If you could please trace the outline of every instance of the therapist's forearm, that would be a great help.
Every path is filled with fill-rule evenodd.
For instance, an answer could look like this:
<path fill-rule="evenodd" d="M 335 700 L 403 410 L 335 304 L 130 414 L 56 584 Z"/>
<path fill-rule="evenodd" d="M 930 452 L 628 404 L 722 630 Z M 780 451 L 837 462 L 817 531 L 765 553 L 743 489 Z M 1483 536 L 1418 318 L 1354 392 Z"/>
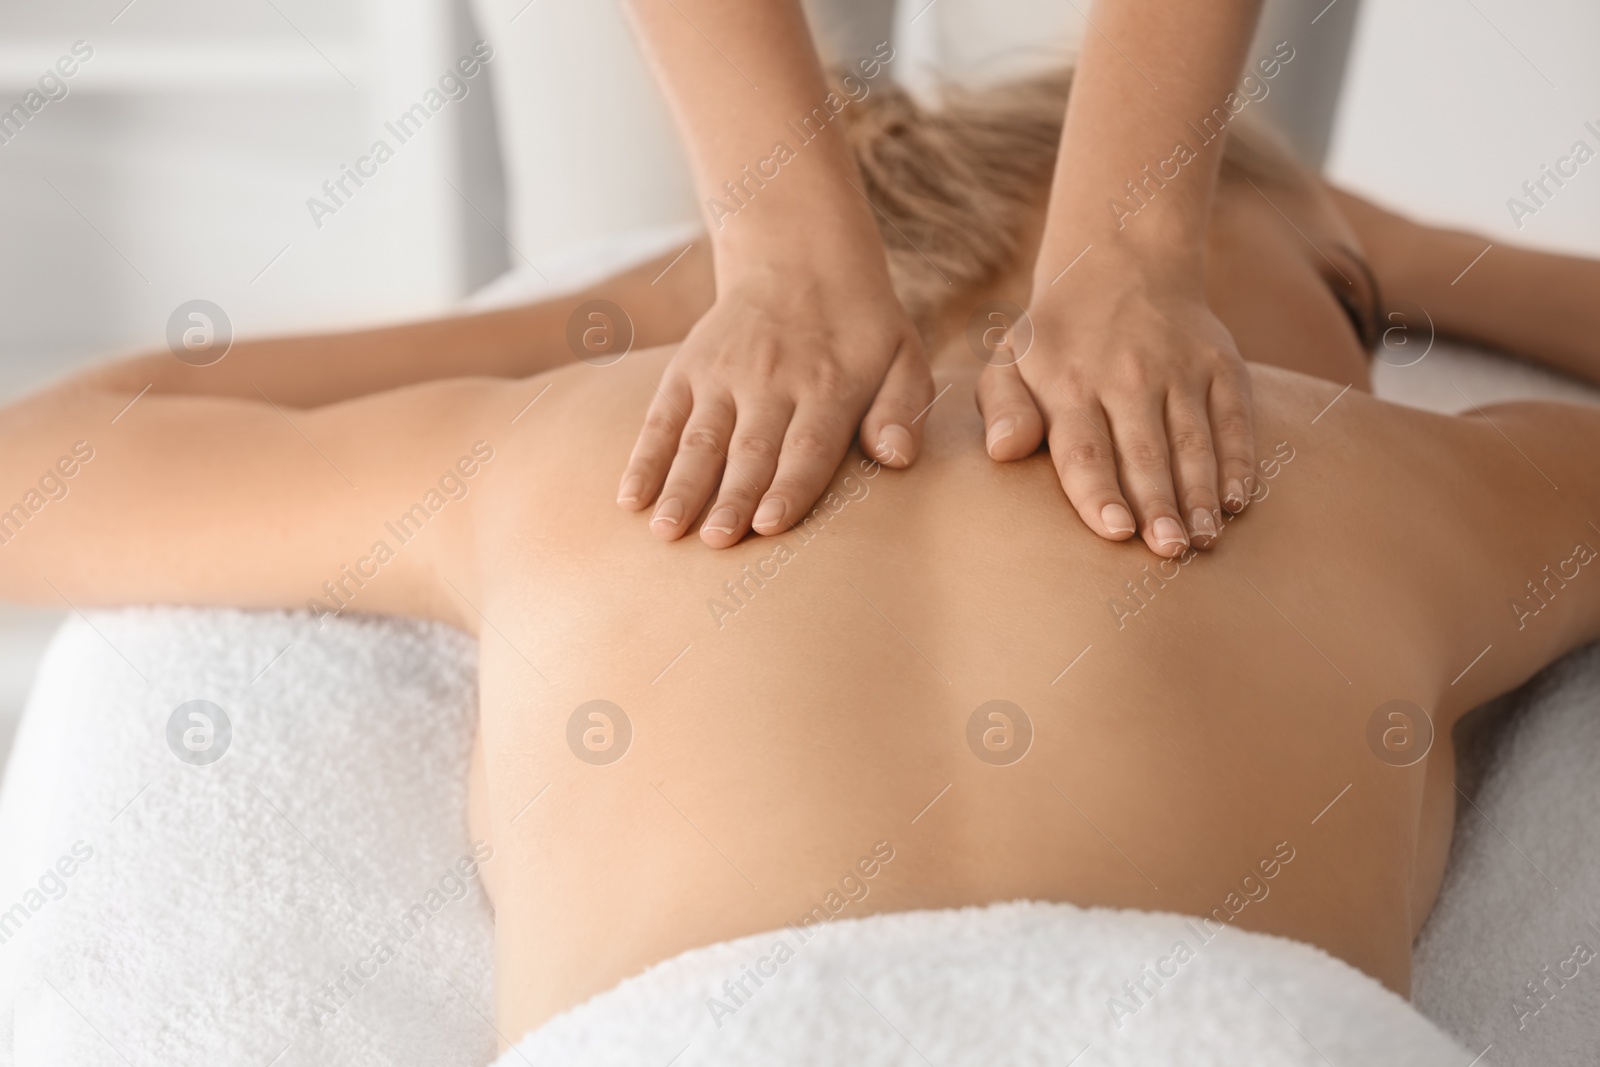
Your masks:
<path fill-rule="evenodd" d="M 799 132 L 795 127 L 827 101 L 829 89 L 798 0 L 625 0 L 625 7 L 681 129 L 702 205 L 717 201 L 736 212 L 730 216 L 708 205 L 704 208 L 719 266 L 805 262 L 843 250 L 866 255 L 879 244 L 871 207 L 861 195 L 855 162 L 837 121 Z M 778 144 L 786 148 L 787 161 L 772 161 Z"/>
<path fill-rule="evenodd" d="M 1260 8 L 1260 0 L 1228 0 L 1174 4 L 1164 0 L 1101 0 L 1093 5 L 1067 111 L 1039 273 L 1051 278 L 1089 244 L 1106 252 L 1129 253 L 1198 284 L 1210 204 L 1223 154 L 1222 137 L 1206 142 L 1202 119 L 1225 106 L 1237 84 Z M 1194 155 L 1185 163 L 1172 162 L 1178 145 L 1186 145 Z"/>

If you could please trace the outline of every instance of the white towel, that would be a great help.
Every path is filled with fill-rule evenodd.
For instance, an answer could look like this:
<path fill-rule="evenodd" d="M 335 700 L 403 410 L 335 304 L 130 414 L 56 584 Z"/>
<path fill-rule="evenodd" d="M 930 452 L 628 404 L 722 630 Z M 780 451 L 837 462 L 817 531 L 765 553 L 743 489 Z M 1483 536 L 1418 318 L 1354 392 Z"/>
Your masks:
<path fill-rule="evenodd" d="M 1311 946 L 1173 915 L 1021 902 L 980 908 L 886 914 L 799 930 L 788 928 L 684 953 L 552 1020 L 502 1056 L 496 1067 L 789 1064 L 914 1065 L 1018 1065 L 1108 1067 L 1177 1063 L 1322 1067 L 1331 1063 L 1417 1067 L 1464 1067 L 1471 1056 L 1378 982 Z"/>
<path fill-rule="evenodd" d="M 1600 951 L 1600 723 L 1600 646 L 1591 646 L 1564 659 L 1514 697 L 1481 710 L 1464 734 L 1462 788 L 1473 800 L 1458 804 L 1455 839 L 1438 903 L 1423 930 L 1414 954 L 1414 998 L 1418 1007 L 1477 1053 L 1493 1045 L 1484 1062 L 1500 1067 L 1538 1067 L 1600 1062 L 1600 958 L 1583 959 Z"/>
<path fill-rule="evenodd" d="M 465 773 L 475 719 L 475 641 L 445 626 L 358 617 L 330 619 L 321 631 L 306 614 L 162 609 L 94 613 L 66 624 L 47 654 L 16 745 L 0 812 L 4 857 L 0 909 L 22 906 L 0 951 L 0 1062 L 23 1067 L 135 1064 L 301 1067 L 414 1064 L 478 1066 L 494 1058 L 498 1041 L 491 1026 L 492 926 L 465 820 Z M 232 723 L 229 749 L 210 766 L 183 763 L 168 744 L 168 720 L 178 706 L 198 698 L 220 705 Z"/>
<path fill-rule="evenodd" d="M 495 1056 L 491 1003 L 492 923 L 476 881 L 438 913 L 319 1030 L 313 996 L 371 952 L 372 942 L 469 854 L 463 786 L 475 704 L 475 645 L 450 628 L 359 617 L 331 620 L 320 633 L 307 615 L 137 608 L 71 620 L 53 642 L 18 736 L 0 799 L 0 918 L 67 858 L 60 900 L 41 892 L 20 933 L 0 945 L 0 1064 L 32 1067 L 122 1062 L 110 1042 L 136 1062 L 172 1065 L 273 1064 L 484 1064 Z M 1511 734 L 1492 744 L 1481 788 L 1465 782 L 1478 807 L 1463 802 L 1445 887 L 1416 954 L 1416 1004 L 1441 1026 L 1498 1066 L 1590 1062 L 1600 1039 L 1600 970 L 1587 966 L 1520 1029 L 1514 1003 L 1543 965 L 1558 968 L 1587 930 L 1585 902 L 1600 898 L 1600 707 L 1600 650 L 1590 649 L 1556 665 L 1523 698 L 1503 702 L 1515 712 Z M 232 711 L 233 749 L 209 768 L 182 764 L 166 745 L 166 720 L 179 703 L 199 696 Z M 80 839 L 94 854 L 79 864 L 71 850 Z"/>

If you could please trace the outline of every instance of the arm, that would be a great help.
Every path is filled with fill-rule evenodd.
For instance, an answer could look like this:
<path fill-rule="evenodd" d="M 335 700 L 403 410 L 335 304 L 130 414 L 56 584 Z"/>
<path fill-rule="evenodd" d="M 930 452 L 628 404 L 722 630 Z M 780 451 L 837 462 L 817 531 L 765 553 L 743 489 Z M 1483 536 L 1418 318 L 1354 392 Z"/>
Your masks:
<path fill-rule="evenodd" d="M 893 51 L 859 59 L 852 74 L 850 98 L 829 92 L 798 0 L 628 0 L 627 9 L 680 126 L 709 223 L 717 274 L 716 302 L 672 358 L 623 477 L 618 503 L 633 510 L 656 504 L 651 531 L 670 540 L 686 534 L 713 495 L 717 498 L 700 536 L 716 548 L 737 543 L 752 526 L 759 534 L 779 534 L 804 515 L 831 478 L 859 424 L 862 447 L 891 466 L 906 466 L 915 456 L 920 430 L 915 417 L 932 398 L 932 384 L 918 335 L 892 292 L 885 253 L 853 159 L 834 116 L 870 90 Z"/>
<path fill-rule="evenodd" d="M 1259 0 L 1173 5 L 1154 0 L 1102 0 L 1095 4 L 1071 94 L 1029 312 L 1035 330 L 1032 353 L 1012 366 L 988 368 L 979 393 L 992 457 L 1013 460 L 1032 454 L 1046 434 L 1064 488 L 1088 527 L 1113 540 L 1131 537 L 1138 526 L 1150 548 L 1165 557 L 1180 554 L 1195 536 L 1203 548 L 1217 528 L 1219 494 L 1231 512 L 1244 507 L 1253 461 L 1248 377 L 1233 340 L 1204 300 L 1204 235 L 1221 159 L 1222 134 L 1202 141 L 1207 128 L 1221 131 L 1242 106 L 1233 91 L 1259 10 Z"/>
<path fill-rule="evenodd" d="M 263 402 L 225 397 L 147 396 L 126 411 L 127 397 L 78 379 L 0 410 L 0 599 L 64 606 L 154 603 L 300 609 L 320 599 L 325 609 L 431 616 L 471 630 L 477 617 L 462 607 L 440 575 L 473 596 L 470 489 L 492 469 L 491 440 L 475 451 L 477 412 L 496 392 L 493 383 L 465 381 L 423 385 L 290 415 Z M 476 460 L 476 475 L 462 474 L 461 457 Z M 345 591 L 331 599 L 327 582 Z"/>
<path fill-rule="evenodd" d="M 309 408 L 445 377 L 523 378 L 577 361 L 568 341 L 568 322 L 578 305 L 599 298 L 623 307 L 633 325 L 635 350 L 681 340 L 712 300 L 711 260 L 706 241 L 698 240 L 676 264 L 677 249 L 568 296 L 509 309 L 345 333 L 236 342 L 221 361 L 207 367 L 189 366 L 165 352 L 124 360 L 90 372 L 79 381 L 126 400 L 149 386 L 151 395 L 232 397 L 257 402 L 265 395 L 284 408 Z"/>
<path fill-rule="evenodd" d="M 1594 298 L 1600 291 L 1600 261 L 1494 244 L 1476 235 L 1416 223 L 1351 194 L 1333 188 L 1333 196 L 1365 248 L 1385 300 L 1414 302 L 1424 308 L 1443 334 L 1492 347 L 1600 383 L 1600 306 Z"/>

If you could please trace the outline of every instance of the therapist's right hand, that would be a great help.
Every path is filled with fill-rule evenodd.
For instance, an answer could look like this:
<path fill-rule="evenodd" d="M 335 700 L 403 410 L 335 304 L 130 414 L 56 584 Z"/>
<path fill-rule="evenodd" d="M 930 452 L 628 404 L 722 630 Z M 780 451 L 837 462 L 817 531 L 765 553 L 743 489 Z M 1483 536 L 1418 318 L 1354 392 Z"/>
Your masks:
<path fill-rule="evenodd" d="M 763 258 L 719 272 L 717 299 L 675 353 L 665 370 L 621 482 L 618 504 L 636 511 L 655 504 L 649 529 L 664 540 L 680 539 L 706 513 L 699 535 L 707 545 L 719 548 L 737 544 L 751 528 L 761 535 L 779 534 L 803 520 L 832 479 L 859 428 L 862 452 L 889 467 L 903 468 L 915 460 L 920 444 L 919 416 L 933 399 L 933 383 L 919 334 L 892 290 L 881 245 L 874 242 L 853 255 L 812 255 L 799 262 Z"/>

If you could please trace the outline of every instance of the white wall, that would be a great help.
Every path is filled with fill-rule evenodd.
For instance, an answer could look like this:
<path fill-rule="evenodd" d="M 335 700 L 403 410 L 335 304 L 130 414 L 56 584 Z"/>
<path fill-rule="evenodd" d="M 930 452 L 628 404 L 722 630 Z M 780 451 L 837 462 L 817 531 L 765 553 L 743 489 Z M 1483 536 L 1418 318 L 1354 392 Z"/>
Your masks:
<path fill-rule="evenodd" d="M 1590 0 L 1367 0 L 1358 19 L 1356 46 L 1342 96 L 1328 171 L 1333 179 L 1430 220 L 1475 228 L 1488 235 L 1553 249 L 1600 254 L 1600 158 L 1592 161 L 1518 230 L 1505 203 L 1580 138 L 1600 152 L 1600 134 L 1584 130 L 1586 119 L 1600 131 L 1600 65 L 1594 54 L 1600 42 L 1600 5 Z"/>
<path fill-rule="evenodd" d="M 0 21 L 0 108 L 9 107 L 77 40 L 94 52 L 67 83 L 69 96 L 45 106 L 0 151 L 0 318 L 0 395 L 7 395 L 60 368 L 106 351 L 159 343 L 170 311 L 198 296 L 220 304 L 243 333 L 420 314 L 446 305 L 466 290 L 462 232 L 465 205 L 445 180 L 460 186 L 457 148 L 462 104 L 450 103 L 403 147 L 382 126 L 431 88 L 457 52 L 450 0 L 275 0 L 271 3 L 219 4 L 194 0 L 64 0 L 46 5 L 8 5 Z M 397 143 L 395 159 L 319 229 L 305 202 L 382 135 Z"/>
<path fill-rule="evenodd" d="M 496 153 L 468 167 L 461 151 L 486 118 L 495 63 L 471 82 L 466 99 L 448 104 L 319 230 L 305 202 L 384 134 L 383 124 L 420 99 L 471 41 L 460 25 L 465 0 L 279 0 L 232 3 L 178 0 L 54 0 L 0 7 L 0 112 L 19 101 L 77 40 L 94 52 L 65 83 L 68 95 L 39 109 L 0 149 L 0 402 L 82 362 L 117 351 L 161 345 L 168 316 L 179 303 L 199 297 L 221 304 L 241 334 L 418 316 L 447 306 L 504 264 L 504 209 Z M 0 757 L 44 641 L 62 614 L 0 605 Z"/>
<path fill-rule="evenodd" d="M 671 120 L 616 0 L 472 0 L 478 23 L 503 57 L 497 74 L 498 112 L 508 187 L 514 191 L 509 210 L 512 265 L 523 267 L 546 251 L 699 217 L 691 181 Z"/>

